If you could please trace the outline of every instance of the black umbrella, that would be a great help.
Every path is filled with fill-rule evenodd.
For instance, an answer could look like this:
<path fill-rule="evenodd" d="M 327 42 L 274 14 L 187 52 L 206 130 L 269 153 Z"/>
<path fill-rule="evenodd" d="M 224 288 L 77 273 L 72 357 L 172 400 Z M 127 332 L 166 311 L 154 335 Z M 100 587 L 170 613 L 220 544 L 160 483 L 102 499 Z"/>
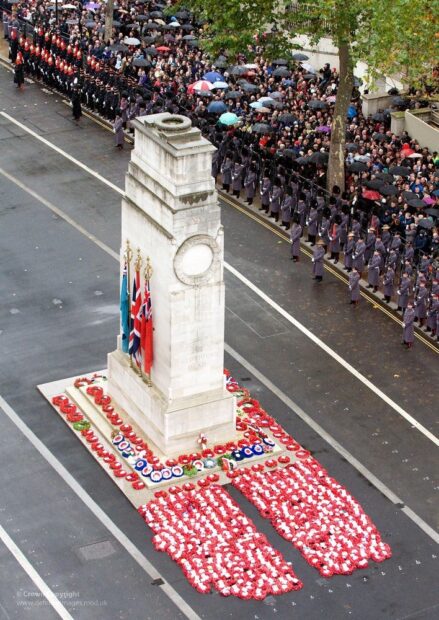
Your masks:
<path fill-rule="evenodd" d="M 260 91 L 258 86 L 247 82 L 247 83 L 242 84 L 241 87 L 245 92 L 252 93 Z"/>
<path fill-rule="evenodd" d="M 377 173 L 376 176 L 376 178 L 380 179 L 386 183 L 390 183 L 389 184 L 393 183 L 393 175 L 385 173 Z"/>
<path fill-rule="evenodd" d="M 113 27 L 117 27 L 116 28 L 121 26 L 121 22 L 116 20 L 113 20 Z"/>
<path fill-rule="evenodd" d="M 348 170 L 352 172 L 363 172 L 367 170 L 368 166 L 363 162 L 354 162 L 348 166 Z"/>
<path fill-rule="evenodd" d="M 290 75 L 290 71 L 285 67 L 279 67 L 273 71 L 272 75 L 275 77 L 289 77 Z"/>
<path fill-rule="evenodd" d="M 273 131 L 273 128 L 269 125 L 265 123 L 255 123 L 252 127 L 252 132 L 257 133 L 263 134 L 264 133 L 269 133 Z"/>
<path fill-rule="evenodd" d="M 397 187 L 393 185 L 385 185 L 379 189 L 380 193 L 384 196 L 391 196 L 395 195 L 399 193 L 399 191 Z"/>
<path fill-rule="evenodd" d="M 156 48 L 152 47 L 148 47 L 143 50 L 145 54 L 149 55 L 150 56 L 157 56 L 158 54 Z"/>
<path fill-rule="evenodd" d="M 152 63 L 144 58 L 142 58 L 138 57 L 140 58 L 135 58 L 133 62 L 133 66 L 138 67 L 150 67 Z"/>
<path fill-rule="evenodd" d="M 435 218 L 439 218 L 439 209 L 437 208 L 429 208 L 424 210 L 426 214 Z"/>
<path fill-rule="evenodd" d="M 190 31 L 194 30 L 194 26 L 191 24 L 183 24 L 180 26 L 182 30 Z"/>
<path fill-rule="evenodd" d="M 164 41 L 169 43 L 173 43 L 175 42 L 175 38 L 171 33 L 170 35 L 169 33 L 164 35 Z M 147 38 L 151 38 L 152 41 L 151 42 L 156 38 L 154 37 L 149 37 Z"/>
<path fill-rule="evenodd" d="M 318 100 L 312 100 L 308 102 L 308 106 L 309 108 L 319 110 L 326 109 L 328 105 L 326 102 Z"/>
<path fill-rule="evenodd" d="M 367 188 L 375 190 L 379 190 L 385 185 L 384 181 L 378 179 L 374 179 L 372 180 L 368 180 L 364 182 L 364 184 Z"/>
<path fill-rule="evenodd" d="M 430 220 L 426 218 L 423 218 L 418 224 L 419 227 L 427 229 L 430 229 L 434 227 L 434 223 Z"/>
<path fill-rule="evenodd" d="M 309 159 L 306 157 L 300 157 L 295 160 L 296 162 L 297 163 L 301 165 L 305 165 L 309 163 Z"/>
<path fill-rule="evenodd" d="M 405 201 L 408 201 L 413 199 L 418 198 L 418 194 L 414 193 L 416 192 L 408 191 L 404 191 L 403 190 L 402 195 Z"/>
<path fill-rule="evenodd" d="M 85 24 L 86 28 L 90 29 L 93 28 L 98 25 L 96 22 L 92 21 L 87 21 Z"/>
<path fill-rule="evenodd" d="M 354 152 L 358 151 L 358 145 L 354 143 L 348 143 L 346 146 L 346 150 L 349 152 Z"/>
<path fill-rule="evenodd" d="M 239 91 L 230 91 L 226 93 L 226 98 L 229 99 L 236 99 L 243 96 L 243 93 Z"/>
<path fill-rule="evenodd" d="M 296 53 L 295 52 L 292 56 L 294 60 L 299 61 L 304 61 L 309 60 L 309 57 L 307 55 L 300 52 Z"/>
<path fill-rule="evenodd" d="M 147 21 L 149 19 L 149 15 L 137 15 L 136 18 L 139 21 Z"/>
<path fill-rule="evenodd" d="M 228 68 L 227 71 L 230 75 L 242 75 L 246 73 L 247 73 L 247 68 L 241 65 L 236 65 Z"/>
<path fill-rule="evenodd" d="M 297 120 L 295 116 L 291 114 L 287 113 L 283 114 L 279 117 L 279 121 L 284 124 L 284 125 L 289 126 L 293 125 Z"/>
<path fill-rule="evenodd" d="M 392 98 L 392 105 L 396 106 L 397 107 L 401 107 L 407 105 L 407 100 L 400 96 L 397 96 Z"/>
<path fill-rule="evenodd" d="M 149 45 L 155 42 L 157 38 L 158 37 L 152 36 L 147 36 L 142 38 L 142 43 L 148 45 Z"/>
<path fill-rule="evenodd" d="M 271 107 L 274 109 L 279 110 L 283 110 L 285 106 L 286 105 L 282 102 L 280 101 L 276 101 L 272 103 L 271 103 L 269 107 Z"/>
<path fill-rule="evenodd" d="M 192 40 L 196 39 L 196 37 L 194 35 L 191 34 L 183 36 L 183 40 L 189 41 Z"/>
<path fill-rule="evenodd" d="M 116 43 L 118 44 L 110 45 L 108 49 L 111 51 L 128 51 L 129 47 L 125 45 L 120 43 Z"/>
<path fill-rule="evenodd" d="M 226 60 L 222 60 L 218 59 L 214 61 L 213 65 L 217 68 L 225 68 L 228 66 L 228 62 Z"/>
<path fill-rule="evenodd" d="M 326 152 L 315 152 L 309 157 L 309 161 L 312 163 L 321 165 L 329 163 L 328 162 L 329 158 L 329 154 Z"/>
<path fill-rule="evenodd" d="M 308 81 L 312 80 L 316 78 L 316 75 L 311 73 L 306 73 L 308 74 L 304 74 L 303 77 L 304 80 Z"/>
<path fill-rule="evenodd" d="M 409 168 L 401 166 L 394 166 L 389 169 L 390 174 L 394 176 L 408 176 L 411 174 L 411 170 Z"/>
<path fill-rule="evenodd" d="M 372 117 L 373 120 L 377 122 L 384 122 L 385 120 L 385 115 L 381 112 L 376 112 Z"/>
<path fill-rule="evenodd" d="M 175 13 L 175 17 L 179 20 L 185 20 L 190 18 L 191 16 L 191 15 L 188 11 L 183 9 L 184 10 L 178 11 L 179 12 Z"/>
<path fill-rule="evenodd" d="M 188 41 L 186 42 L 187 46 L 192 48 L 194 47 L 198 47 L 199 43 L 198 39 L 193 39 L 195 40 Z"/>
<path fill-rule="evenodd" d="M 412 207 L 417 209 L 419 208 L 423 208 L 425 207 L 425 203 L 420 199 L 419 198 L 415 198 L 408 201 L 408 205 Z"/>
<path fill-rule="evenodd" d="M 279 58 L 274 60 L 273 59 L 272 64 L 275 65 L 280 66 L 284 66 L 288 65 L 288 60 L 281 58 Z"/>
<path fill-rule="evenodd" d="M 387 135 L 382 133 L 377 132 L 373 134 L 372 138 L 376 141 L 380 142 L 381 141 L 387 140 L 389 139 Z"/>
<path fill-rule="evenodd" d="M 158 30 L 162 27 L 160 25 L 154 22 L 150 22 L 145 24 L 144 23 L 143 30 Z"/>
<path fill-rule="evenodd" d="M 291 149 L 285 149 L 281 154 L 291 159 L 296 159 L 297 155 L 295 151 Z"/>
<path fill-rule="evenodd" d="M 163 12 L 161 11 L 153 11 L 150 13 L 150 17 L 153 18 L 159 18 L 157 19 L 163 18 Z"/>

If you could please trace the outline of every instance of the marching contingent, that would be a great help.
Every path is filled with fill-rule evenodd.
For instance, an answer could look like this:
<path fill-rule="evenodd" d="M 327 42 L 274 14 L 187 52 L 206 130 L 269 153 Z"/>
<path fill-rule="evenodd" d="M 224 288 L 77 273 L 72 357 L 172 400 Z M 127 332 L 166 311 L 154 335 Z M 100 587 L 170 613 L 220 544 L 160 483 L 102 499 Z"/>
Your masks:
<path fill-rule="evenodd" d="M 265 60 L 255 42 L 252 63 L 245 56 L 209 58 L 199 47 L 195 35 L 202 27 L 187 10 L 177 10 L 172 16 L 161 2 L 122 1 L 115 7 L 112 37 L 106 41 L 102 3 L 74 3 L 60 7 L 60 15 L 54 20 L 51 2 L 14 3 L 14 13 L 7 12 L 8 3 L 2 3 L 4 35 L 9 41 L 10 59 L 15 67 L 15 84 L 22 90 L 26 74 L 65 94 L 71 100 L 73 117 L 79 122 L 83 106 L 113 124 L 116 148 L 123 149 L 126 131 L 132 131 L 131 121 L 139 115 L 168 111 L 186 115 L 217 148 L 211 172 L 224 191 L 257 207 L 290 232 L 292 262 L 300 261 L 300 243 L 305 234 L 313 251 L 312 266 L 314 281 L 323 282 L 325 257 L 342 265 L 349 277 L 349 302 L 355 307 L 360 299 L 360 281 L 365 274 L 368 288 L 374 293 L 382 292 L 384 303 L 394 302 L 403 316 L 403 343 L 409 349 L 413 344 L 415 322 L 439 340 L 439 154 L 429 152 L 406 134 L 397 136 L 389 130 L 389 111 L 366 118 L 362 115 L 358 80 L 355 84 L 347 120 L 346 187 L 325 191 L 331 128 L 339 75 L 326 64 L 318 73 L 303 54 L 293 54 L 292 59 Z M 395 96 L 394 109 L 420 106 L 422 102 Z"/>

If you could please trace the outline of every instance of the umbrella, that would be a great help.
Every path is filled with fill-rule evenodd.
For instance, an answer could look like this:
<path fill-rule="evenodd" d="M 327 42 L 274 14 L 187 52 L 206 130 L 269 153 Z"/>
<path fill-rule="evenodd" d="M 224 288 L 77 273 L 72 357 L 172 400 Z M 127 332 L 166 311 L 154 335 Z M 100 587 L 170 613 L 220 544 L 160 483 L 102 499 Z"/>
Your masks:
<path fill-rule="evenodd" d="M 169 27 L 175 28 L 180 27 L 180 23 L 178 21 L 174 21 L 172 22 L 168 24 L 167 23 L 167 28 L 171 28 Z"/>
<path fill-rule="evenodd" d="M 149 18 L 149 16 L 147 15 L 137 15 L 136 18 L 138 21 L 147 21 Z"/>
<path fill-rule="evenodd" d="M 235 99 L 239 98 L 243 96 L 243 93 L 239 91 L 228 91 L 230 92 L 226 93 L 226 98 L 229 99 Z"/>
<path fill-rule="evenodd" d="M 199 80 L 194 83 L 189 85 L 188 88 L 188 92 L 192 93 L 194 91 L 210 91 L 213 87 L 212 83 L 206 80 Z"/>
<path fill-rule="evenodd" d="M 140 57 L 139 58 L 135 58 L 133 61 L 133 66 L 138 67 L 150 67 L 152 63 L 144 58 Z"/>
<path fill-rule="evenodd" d="M 292 149 L 286 149 L 281 153 L 285 156 L 292 159 L 296 159 L 297 156 L 295 151 Z"/>
<path fill-rule="evenodd" d="M 394 176 L 408 176 L 411 174 L 411 170 L 409 168 L 401 166 L 394 166 L 389 169 L 390 174 Z"/>
<path fill-rule="evenodd" d="M 279 121 L 284 124 L 284 125 L 289 126 L 293 125 L 297 120 L 295 116 L 291 114 L 287 113 L 283 114 L 279 117 Z"/>
<path fill-rule="evenodd" d="M 289 77 L 290 75 L 290 71 L 285 67 L 280 67 L 276 69 L 275 69 L 272 74 L 275 77 Z"/>
<path fill-rule="evenodd" d="M 403 190 L 402 195 L 405 201 L 407 201 L 418 198 L 418 194 L 414 193 L 416 192 L 408 191 L 404 191 Z"/>
<path fill-rule="evenodd" d="M 349 152 L 354 152 L 358 151 L 358 145 L 354 143 L 348 143 L 346 146 L 346 150 Z"/>
<path fill-rule="evenodd" d="M 202 79 L 213 83 L 219 81 L 223 81 L 223 77 L 219 72 L 211 71 L 205 74 Z"/>
<path fill-rule="evenodd" d="M 117 27 L 116 28 L 121 26 L 121 22 L 116 20 L 113 20 L 113 27 Z"/>
<path fill-rule="evenodd" d="M 303 63 L 302 64 L 302 68 L 306 70 L 307 72 L 315 74 L 316 73 L 316 69 L 309 63 L 305 63 L 307 62 Z"/>
<path fill-rule="evenodd" d="M 226 105 L 221 101 L 213 101 L 208 105 L 207 110 L 209 113 L 216 114 L 221 114 L 226 113 L 228 109 Z"/>
<path fill-rule="evenodd" d="M 262 96 L 264 97 L 260 97 L 258 101 L 264 105 L 264 106 L 269 105 L 275 103 L 275 102 L 272 98 L 267 96 Z"/>
<path fill-rule="evenodd" d="M 425 210 L 425 212 L 426 214 L 433 217 L 434 218 L 439 218 L 439 209 L 437 208 L 429 208 Z"/>
<path fill-rule="evenodd" d="M 363 172 L 367 170 L 368 166 L 363 162 L 354 162 L 348 166 L 348 170 L 352 172 Z"/>
<path fill-rule="evenodd" d="M 366 199 L 374 201 L 379 200 L 380 200 L 381 197 L 378 191 L 370 190 L 363 190 L 362 197 Z"/>
<path fill-rule="evenodd" d="M 274 103 L 270 104 L 270 106 L 271 108 L 279 110 L 283 110 L 285 106 L 284 102 L 276 101 Z"/>
<path fill-rule="evenodd" d="M 424 208 L 425 206 L 425 204 L 421 199 L 417 198 L 413 198 L 408 201 L 408 205 L 417 209 L 420 208 Z"/>
<path fill-rule="evenodd" d="M 152 56 L 154 57 L 158 55 L 158 53 L 155 47 L 148 47 L 144 49 L 144 53 L 150 56 Z"/>
<path fill-rule="evenodd" d="M 163 38 L 165 39 L 163 40 L 169 43 L 174 43 L 175 41 L 175 37 L 171 34 L 165 34 Z M 149 37 L 147 38 L 152 40 L 149 42 L 151 42 L 156 38 L 154 37 Z"/>
<path fill-rule="evenodd" d="M 314 79 L 317 77 L 312 73 L 306 73 L 308 74 L 304 74 L 303 77 L 304 80 L 309 81 Z"/>
<path fill-rule="evenodd" d="M 69 10 L 74 9 L 78 8 L 74 5 L 70 4 L 66 4 L 62 6 L 62 10 L 63 9 Z M 98 6 L 100 5 L 95 5 Z"/>
<path fill-rule="evenodd" d="M 163 16 L 163 11 L 155 11 L 157 10 L 150 12 L 150 17 L 153 18 L 162 18 Z"/>
<path fill-rule="evenodd" d="M 156 50 L 161 53 L 169 52 L 170 50 L 170 48 L 166 46 L 162 45 L 157 47 L 156 46 Z"/>
<path fill-rule="evenodd" d="M 376 121 L 377 122 L 384 122 L 385 120 L 385 115 L 381 112 L 377 112 L 372 116 L 372 120 Z"/>
<path fill-rule="evenodd" d="M 80 22 L 79 21 L 78 19 L 70 19 L 66 20 L 66 22 L 68 25 L 76 25 Z"/>
<path fill-rule="evenodd" d="M 263 106 L 257 109 L 259 113 L 266 114 L 264 113 L 269 113 L 272 111 L 268 108 Z"/>
<path fill-rule="evenodd" d="M 306 157 L 300 157 L 296 159 L 296 162 L 301 165 L 305 165 L 309 163 L 309 159 Z"/>
<path fill-rule="evenodd" d="M 124 43 L 129 46 L 136 46 L 141 44 L 141 41 L 138 39 L 134 37 L 125 37 L 123 40 Z"/>
<path fill-rule="evenodd" d="M 367 188 L 375 190 L 379 190 L 385 185 L 384 181 L 376 179 L 372 179 L 374 180 L 368 180 L 364 182 L 364 184 Z"/>
<path fill-rule="evenodd" d="M 214 66 L 218 68 L 225 68 L 228 66 L 228 62 L 226 60 L 222 60 L 218 59 L 213 62 Z"/>
<path fill-rule="evenodd" d="M 161 27 L 160 25 L 154 22 L 149 22 L 145 24 L 144 23 L 143 30 L 151 30 L 160 29 Z"/>
<path fill-rule="evenodd" d="M 385 185 L 379 189 L 380 193 L 384 196 L 391 196 L 395 195 L 399 193 L 399 191 L 397 187 L 393 185 Z"/>
<path fill-rule="evenodd" d="M 420 153 L 414 152 L 407 156 L 412 159 L 418 158 L 422 158 L 424 156 Z"/>
<path fill-rule="evenodd" d="M 225 89 L 229 88 L 229 86 L 226 82 L 220 81 L 213 83 L 213 89 Z"/>
<path fill-rule="evenodd" d="M 281 99 L 283 98 L 283 94 L 281 92 L 277 91 L 270 93 L 270 97 L 273 99 Z"/>
<path fill-rule="evenodd" d="M 263 105 L 260 101 L 250 102 L 250 107 L 254 109 L 259 109 L 263 107 Z"/>
<path fill-rule="evenodd" d="M 323 125 L 325 126 L 320 126 L 316 128 L 316 131 L 322 133 L 329 133 L 331 132 L 331 128 L 328 126 L 327 126 Z"/>
<path fill-rule="evenodd" d="M 128 47 L 126 45 L 119 43 L 109 46 L 108 50 L 109 49 L 111 51 L 128 51 Z"/>
<path fill-rule="evenodd" d="M 183 40 L 189 41 L 194 40 L 197 38 L 194 35 L 190 34 L 183 36 Z"/>
<path fill-rule="evenodd" d="M 239 122 L 239 118 L 236 114 L 229 112 L 225 112 L 220 116 L 219 121 L 221 123 L 225 125 L 230 126 L 235 124 Z M 217 102 L 212 102 L 215 103 Z"/>
<path fill-rule="evenodd" d="M 418 222 L 418 226 L 422 228 L 429 229 L 433 228 L 434 226 L 434 224 L 430 219 L 424 218 L 422 220 Z"/>
<path fill-rule="evenodd" d="M 309 108 L 319 110 L 328 108 L 327 107 L 327 103 L 323 101 L 319 100 L 312 100 L 308 102 L 308 106 Z"/>
<path fill-rule="evenodd" d="M 388 174 L 386 173 L 382 173 L 382 172 L 376 174 L 376 178 L 380 179 L 386 183 L 393 183 L 393 175 Z"/>
<path fill-rule="evenodd" d="M 190 31 L 194 30 L 195 27 L 191 24 L 186 24 L 188 23 L 184 24 L 183 24 L 179 27 L 182 27 L 180 28 L 186 31 Z"/>
<path fill-rule="evenodd" d="M 91 20 L 85 23 L 86 28 L 89 29 L 93 28 L 98 25 L 95 21 L 91 21 Z"/>
<path fill-rule="evenodd" d="M 246 83 L 241 85 L 241 87 L 245 92 L 254 93 L 259 91 L 259 87 L 256 85 L 246 82 Z"/>
<path fill-rule="evenodd" d="M 318 164 L 322 165 L 327 163 L 329 159 L 329 154 L 326 152 L 315 152 L 309 157 L 309 161 L 317 165 Z"/>
<path fill-rule="evenodd" d="M 396 106 L 397 107 L 401 107 L 407 104 L 407 100 L 400 96 L 396 96 L 392 98 L 392 105 Z"/>
<path fill-rule="evenodd" d="M 307 55 L 300 52 L 299 52 L 292 54 L 293 59 L 297 61 L 304 61 L 309 60 L 309 57 Z"/>
<path fill-rule="evenodd" d="M 281 58 L 279 58 L 274 60 L 273 59 L 272 64 L 275 65 L 280 66 L 284 66 L 288 65 L 288 60 Z"/>
<path fill-rule="evenodd" d="M 194 39 L 194 40 L 187 41 L 187 46 L 192 48 L 197 47 L 198 47 L 199 44 L 198 39 Z"/>
<path fill-rule="evenodd" d="M 260 66 L 254 63 L 246 63 L 246 65 L 245 66 L 249 69 L 258 69 L 259 67 Z"/>
<path fill-rule="evenodd" d="M 232 66 L 227 69 L 228 74 L 233 75 L 242 75 L 247 72 L 247 68 L 245 66 L 239 65 L 234 65 L 236 66 Z"/>
<path fill-rule="evenodd" d="M 252 132 L 257 133 L 263 134 L 266 133 L 271 133 L 273 130 L 271 126 L 265 123 L 255 123 L 252 127 Z"/>

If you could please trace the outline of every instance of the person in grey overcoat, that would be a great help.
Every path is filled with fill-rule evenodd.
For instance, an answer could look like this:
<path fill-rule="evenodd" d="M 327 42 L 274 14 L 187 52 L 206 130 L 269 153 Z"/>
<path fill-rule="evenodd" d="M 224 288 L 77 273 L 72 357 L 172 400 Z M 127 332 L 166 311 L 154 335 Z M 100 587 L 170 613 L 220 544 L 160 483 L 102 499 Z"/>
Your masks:
<path fill-rule="evenodd" d="M 364 240 L 360 238 L 356 243 L 353 255 L 353 267 L 357 270 L 360 275 L 360 277 L 365 265 L 365 260 L 364 256 L 366 247 Z"/>
<path fill-rule="evenodd" d="M 321 239 L 324 242 L 325 254 L 330 241 L 329 236 L 329 232 L 330 220 L 324 215 L 323 214 L 320 224 L 319 228 L 319 232 Z"/>
<path fill-rule="evenodd" d="M 321 282 L 323 278 L 324 270 L 324 261 L 325 251 L 324 244 L 323 240 L 319 240 L 313 250 L 313 255 L 312 259 L 313 267 L 313 277 L 317 282 Z"/>
<path fill-rule="evenodd" d="M 356 305 L 359 303 L 361 294 L 360 291 L 360 274 L 354 266 L 352 271 L 349 275 L 349 282 L 350 300 L 350 304 Z"/>
<path fill-rule="evenodd" d="M 375 250 L 379 252 L 381 260 L 380 268 L 380 272 L 381 274 L 384 270 L 387 252 L 385 247 L 380 236 L 377 236 L 375 244 Z"/>
<path fill-rule="evenodd" d="M 340 225 L 335 222 L 331 227 L 329 234 L 330 246 L 330 250 L 331 254 L 330 258 L 334 260 L 334 264 L 338 263 L 340 251 L 340 236 L 341 232 Z"/>
<path fill-rule="evenodd" d="M 381 257 L 378 251 L 375 250 L 369 262 L 368 271 L 368 283 L 367 288 L 372 288 L 374 292 L 377 292 L 379 284 L 379 280 L 381 263 Z"/>
<path fill-rule="evenodd" d="M 386 271 L 383 277 L 383 286 L 384 300 L 388 303 L 390 302 L 392 295 L 393 297 L 394 287 L 395 271 L 389 266 Z"/>
<path fill-rule="evenodd" d="M 311 204 L 307 222 L 306 221 L 307 226 L 308 240 L 311 244 L 311 247 L 315 245 L 318 229 L 318 211 L 315 204 Z"/>
<path fill-rule="evenodd" d="M 397 300 L 398 310 L 404 311 L 406 309 L 411 291 L 411 280 L 408 274 L 404 272 L 401 279 L 398 290 L 397 289 L 398 298 Z"/>
<path fill-rule="evenodd" d="M 432 332 L 433 337 L 436 333 L 439 310 L 439 294 L 432 294 L 429 306 L 427 313 L 427 323 L 426 332 Z"/>
<path fill-rule="evenodd" d="M 428 289 L 426 288 L 425 281 L 420 280 L 419 286 L 415 300 L 414 304 L 415 308 L 415 320 L 419 322 L 422 327 L 427 316 Z"/>
<path fill-rule="evenodd" d="M 366 264 L 368 263 L 371 258 L 375 248 L 376 237 L 374 228 L 369 228 L 365 243 L 365 247 L 364 258 Z"/>
<path fill-rule="evenodd" d="M 354 217 L 352 223 L 352 231 L 354 234 L 355 241 L 356 241 L 360 238 L 361 234 L 361 224 L 358 219 Z"/>
<path fill-rule="evenodd" d="M 346 244 L 344 250 L 344 268 L 349 274 L 352 270 L 353 264 L 353 254 L 355 246 L 354 233 L 350 232 L 348 235 Z"/>
<path fill-rule="evenodd" d="M 246 202 L 250 205 L 253 203 L 254 195 L 255 197 L 257 179 L 256 168 L 252 163 L 245 176 L 244 181 L 244 186 L 246 193 Z"/>
<path fill-rule="evenodd" d="M 231 157 L 227 154 L 221 167 L 222 181 L 222 189 L 228 192 L 230 191 L 230 187 L 232 182 L 232 167 L 233 165 Z"/>
<path fill-rule="evenodd" d="M 271 182 L 267 174 L 265 174 L 262 183 L 260 187 L 261 205 L 260 210 L 264 210 L 267 214 L 268 213 L 270 205 Z"/>
<path fill-rule="evenodd" d="M 403 329 L 403 343 L 407 348 L 411 348 L 413 344 L 414 340 L 414 325 L 415 313 L 412 302 L 409 302 L 404 312 L 402 325 Z"/>
<path fill-rule="evenodd" d="M 234 197 L 239 198 L 240 194 L 242 188 L 244 167 L 241 162 L 240 158 L 238 158 L 232 168 L 232 192 Z"/>
<path fill-rule="evenodd" d="M 113 124 L 113 128 L 115 136 L 115 146 L 121 150 L 123 149 L 124 141 L 124 136 L 123 121 L 120 110 L 117 110 L 115 120 Z"/>
<path fill-rule="evenodd" d="M 382 228 L 381 238 L 382 238 L 383 243 L 386 248 L 386 250 L 388 250 L 390 246 L 392 236 L 389 230 L 390 229 L 389 225 L 385 224 Z"/>
<path fill-rule="evenodd" d="M 285 193 L 281 201 L 281 225 L 285 227 L 287 231 L 290 227 L 292 208 L 293 202 L 292 191 L 291 187 L 287 186 Z"/>
<path fill-rule="evenodd" d="M 295 212 L 299 218 L 299 222 L 303 229 L 305 225 L 306 221 L 306 212 L 307 208 L 305 199 L 305 195 L 302 191 L 299 195 L 299 198 Z"/>
<path fill-rule="evenodd" d="M 282 191 L 279 181 L 278 182 L 277 178 L 273 185 L 270 195 L 270 217 L 274 218 L 276 222 L 279 220 L 280 203 Z"/>
<path fill-rule="evenodd" d="M 295 220 L 292 225 L 290 233 L 291 245 L 291 258 L 294 262 L 298 262 L 300 259 L 300 240 L 303 230 L 297 220 Z"/>

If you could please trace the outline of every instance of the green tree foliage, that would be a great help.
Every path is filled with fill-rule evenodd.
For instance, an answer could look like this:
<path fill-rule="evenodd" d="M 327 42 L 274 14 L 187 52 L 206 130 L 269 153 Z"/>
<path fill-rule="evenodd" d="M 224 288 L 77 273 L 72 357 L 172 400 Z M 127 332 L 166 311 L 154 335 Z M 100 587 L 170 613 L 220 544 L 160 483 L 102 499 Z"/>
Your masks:
<path fill-rule="evenodd" d="M 433 79 L 433 64 L 438 62 L 438 28 L 439 0 L 356 0 L 258 0 L 183 0 L 185 4 L 199 17 L 207 20 L 201 39 L 206 50 L 214 56 L 224 50 L 232 58 L 241 51 L 249 57 L 250 46 L 256 42 L 264 47 L 264 55 L 269 59 L 281 54 L 290 57 L 293 36 L 306 33 L 314 44 L 324 37 L 330 37 L 339 51 L 340 81 L 334 113 L 328 173 L 328 186 L 344 186 L 344 165 L 345 123 L 353 86 L 353 69 L 358 59 L 368 62 L 371 79 L 382 73 L 390 74 L 401 73 L 406 76 L 409 85 L 419 86 L 431 83 Z M 270 36 L 263 34 L 271 30 Z"/>

